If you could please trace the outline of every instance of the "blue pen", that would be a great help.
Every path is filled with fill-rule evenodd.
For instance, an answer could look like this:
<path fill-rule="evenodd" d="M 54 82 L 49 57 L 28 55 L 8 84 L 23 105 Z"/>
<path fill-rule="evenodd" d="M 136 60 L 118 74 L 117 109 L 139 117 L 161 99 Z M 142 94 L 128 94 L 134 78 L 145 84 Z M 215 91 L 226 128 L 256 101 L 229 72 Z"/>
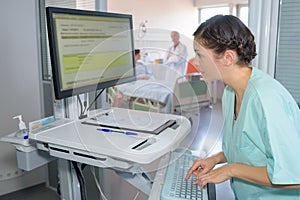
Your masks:
<path fill-rule="evenodd" d="M 134 136 L 139 135 L 137 133 L 128 131 L 123 131 L 115 130 L 104 128 L 97 128 L 97 130 L 104 132 L 113 132 L 122 133 L 126 135 L 132 135 Z"/>

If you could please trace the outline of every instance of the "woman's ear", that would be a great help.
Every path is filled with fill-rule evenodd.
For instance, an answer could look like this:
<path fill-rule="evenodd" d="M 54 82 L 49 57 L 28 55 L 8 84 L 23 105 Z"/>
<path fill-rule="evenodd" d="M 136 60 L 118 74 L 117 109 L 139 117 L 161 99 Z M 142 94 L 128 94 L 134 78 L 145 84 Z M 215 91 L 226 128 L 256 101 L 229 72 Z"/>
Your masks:
<path fill-rule="evenodd" d="M 227 66 L 230 66 L 234 64 L 235 62 L 236 64 L 237 55 L 235 51 L 231 50 L 226 50 L 223 55 L 224 64 Z"/>

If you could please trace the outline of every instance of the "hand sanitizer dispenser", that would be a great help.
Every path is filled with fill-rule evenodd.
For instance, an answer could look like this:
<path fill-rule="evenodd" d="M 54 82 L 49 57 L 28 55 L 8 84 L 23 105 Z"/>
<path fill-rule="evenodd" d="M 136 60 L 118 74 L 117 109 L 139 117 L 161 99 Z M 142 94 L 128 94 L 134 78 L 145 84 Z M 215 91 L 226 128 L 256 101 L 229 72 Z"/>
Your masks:
<path fill-rule="evenodd" d="M 13 117 L 13 119 L 19 119 L 19 131 L 16 133 L 16 137 L 21 138 L 28 139 L 28 131 L 25 124 L 22 119 L 22 115 L 18 115 L 18 116 Z"/>

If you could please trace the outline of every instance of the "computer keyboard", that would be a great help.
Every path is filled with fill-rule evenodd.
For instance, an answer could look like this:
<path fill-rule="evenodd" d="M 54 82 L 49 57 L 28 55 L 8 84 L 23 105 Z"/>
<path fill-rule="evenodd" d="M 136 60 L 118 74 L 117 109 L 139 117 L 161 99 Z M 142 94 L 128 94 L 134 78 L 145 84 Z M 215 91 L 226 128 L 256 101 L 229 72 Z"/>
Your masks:
<path fill-rule="evenodd" d="M 186 180 L 185 177 L 190 167 L 192 166 L 194 159 L 198 158 L 194 156 L 188 151 L 175 151 L 170 153 L 169 164 L 167 167 L 165 174 L 165 178 L 163 186 L 161 193 L 161 200 L 184 200 L 188 199 L 195 200 L 208 200 L 215 199 L 215 189 L 213 184 L 209 184 L 204 190 L 197 185 L 192 185 L 195 180 L 195 176 L 192 175 L 189 180 Z"/>

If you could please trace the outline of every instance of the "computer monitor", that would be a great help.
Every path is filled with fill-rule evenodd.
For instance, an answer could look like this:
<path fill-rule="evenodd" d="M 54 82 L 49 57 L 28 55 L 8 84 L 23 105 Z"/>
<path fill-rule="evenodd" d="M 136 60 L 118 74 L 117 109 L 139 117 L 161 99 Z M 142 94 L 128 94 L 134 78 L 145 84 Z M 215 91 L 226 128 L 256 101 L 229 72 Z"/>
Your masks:
<path fill-rule="evenodd" d="M 60 99 L 109 87 L 119 84 L 135 80 L 135 65 L 134 44 L 132 24 L 132 16 L 126 14 L 112 13 L 93 11 L 86 11 L 73 9 L 46 7 L 49 44 L 55 95 L 56 99 Z"/>

